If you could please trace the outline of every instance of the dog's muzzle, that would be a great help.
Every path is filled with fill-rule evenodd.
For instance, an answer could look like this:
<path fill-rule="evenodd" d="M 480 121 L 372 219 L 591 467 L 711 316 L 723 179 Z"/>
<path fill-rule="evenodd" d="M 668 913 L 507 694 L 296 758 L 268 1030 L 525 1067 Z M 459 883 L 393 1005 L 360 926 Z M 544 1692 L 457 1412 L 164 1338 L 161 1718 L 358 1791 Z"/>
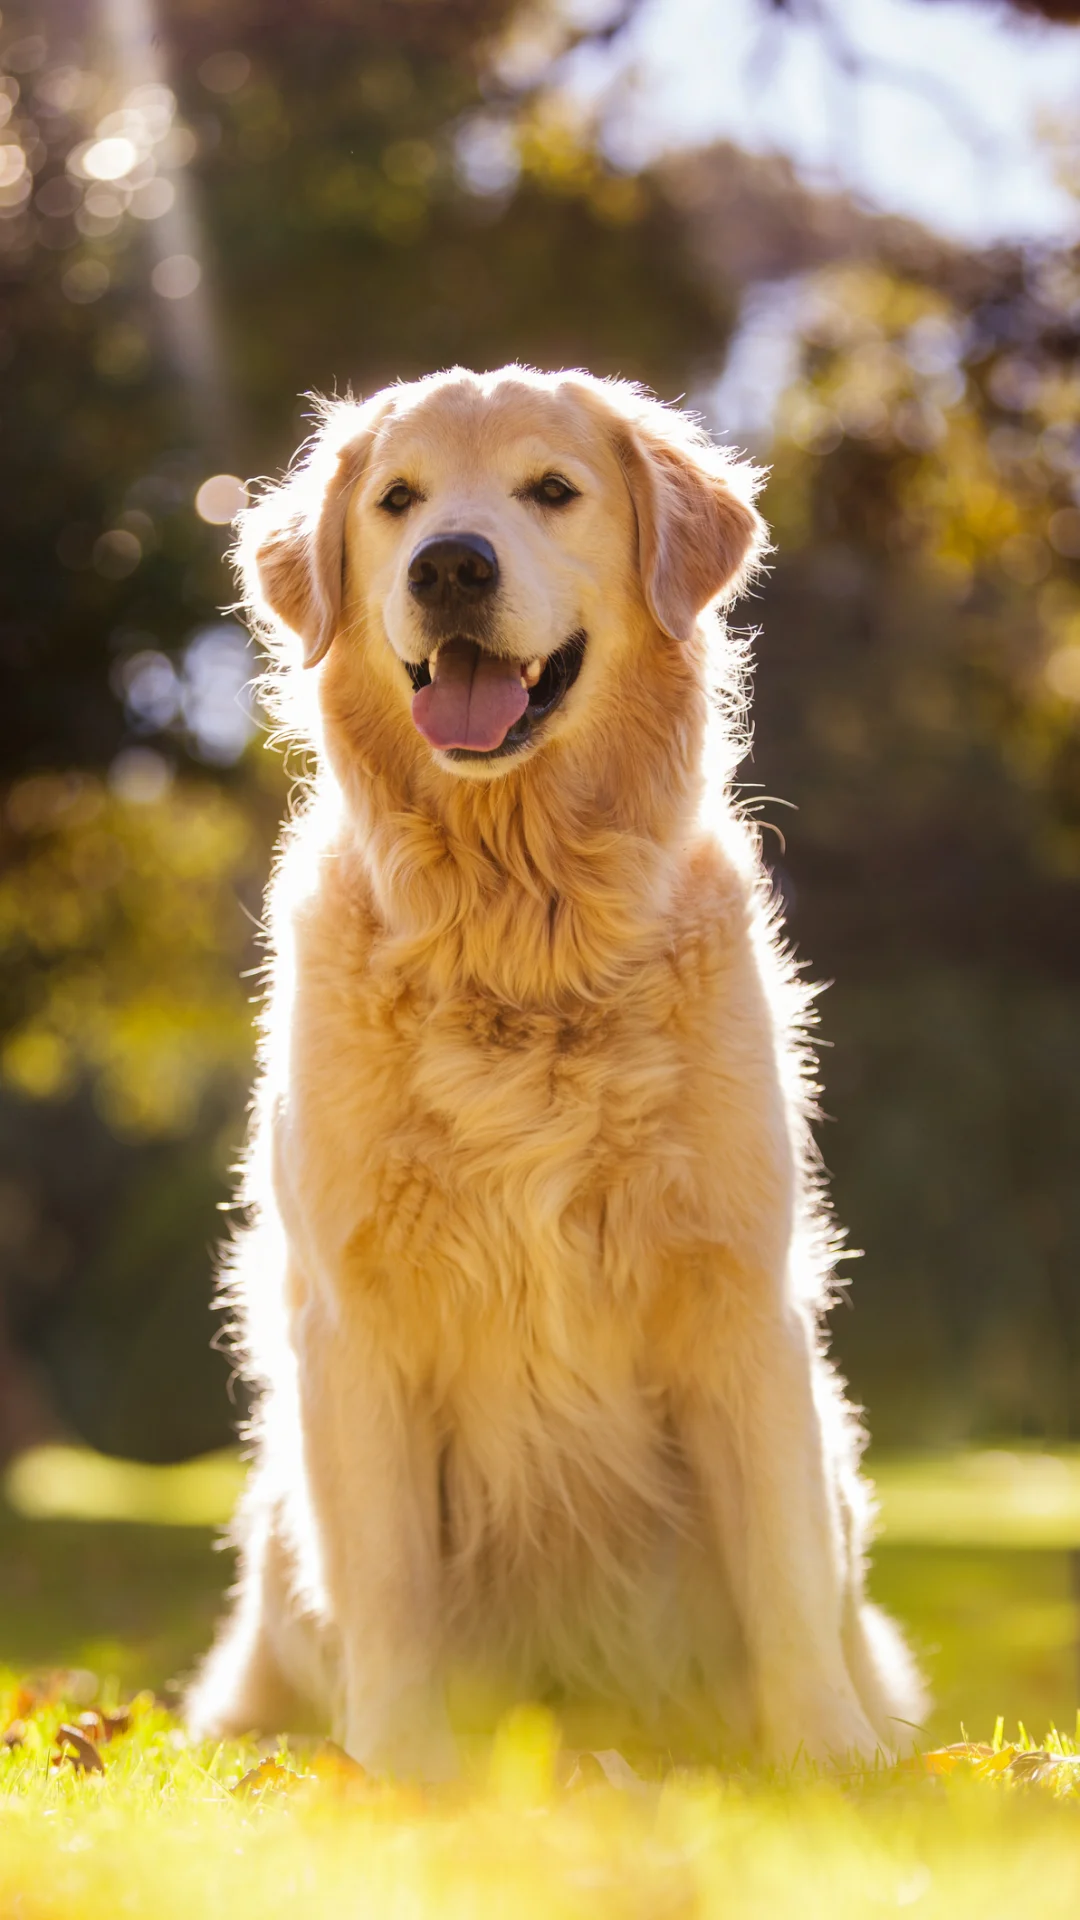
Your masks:
<path fill-rule="evenodd" d="M 457 759 L 490 758 L 519 751 L 528 744 L 539 725 L 555 711 L 578 676 L 587 640 L 581 629 L 545 660 L 537 659 L 526 663 L 492 653 L 475 640 L 460 635 L 435 649 L 425 662 L 406 665 L 414 688 L 412 710 L 415 724 L 431 745 Z"/>

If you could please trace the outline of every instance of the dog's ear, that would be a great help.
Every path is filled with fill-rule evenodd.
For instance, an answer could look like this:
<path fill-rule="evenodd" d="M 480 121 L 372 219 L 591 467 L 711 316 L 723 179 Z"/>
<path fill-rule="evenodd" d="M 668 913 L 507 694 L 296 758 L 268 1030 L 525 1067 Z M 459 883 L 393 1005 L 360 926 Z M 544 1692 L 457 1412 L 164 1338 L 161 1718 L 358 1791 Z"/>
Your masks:
<path fill-rule="evenodd" d="M 351 494 L 366 465 L 375 431 L 388 406 L 384 395 L 363 405 L 343 401 L 327 408 L 323 425 L 285 481 L 267 492 L 240 516 L 233 556 L 242 580 L 246 602 L 256 615 L 289 629 L 303 642 L 303 666 L 313 667 L 327 654 L 340 621 L 344 576 L 346 515 Z"/>
<path fill-rule="evenodd" d="M 733 598 L 751 574 L 767 547 L 766 527 L 752 500 L 764 476 L 761 471 L 708 441 L 684 415 L 672 413 L 655 402 L 638 402 L 631 417 L 621 420 L 616 443 L 637 516 L 640 571 L 646 602 L 659 627 L 675 640 L 689 640 L 704 609 L 722 598 Z"/>

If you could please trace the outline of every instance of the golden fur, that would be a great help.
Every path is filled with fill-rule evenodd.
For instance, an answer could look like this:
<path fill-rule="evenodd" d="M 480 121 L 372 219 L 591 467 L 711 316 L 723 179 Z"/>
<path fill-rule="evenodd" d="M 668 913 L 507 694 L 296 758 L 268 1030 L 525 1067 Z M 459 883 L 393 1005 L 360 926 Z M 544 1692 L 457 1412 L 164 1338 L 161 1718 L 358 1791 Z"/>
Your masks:
<path fill-rule="evenodd" d="M 188 1701 L 196 1730 L 279 1729 L 309 1702 L 362 1762 L 437 1775 L 454 1767 L 443 1680 L 461 1665 L 498 1670 L 523 1692 L 552 1685 L 631 1698 L 642 1721 L 696 1697 L 732 1742 L 820 1757 L 896 1749 L 920 1714 L 920 1685 L 898 1633 L 863 1597 L 868 1491 L 858 1472 L 859 1436 L 818 1330 L 835 1248 L 810 1134 L 804 991 L 779 948 L 756 835 L 730 796 L 740 740 L 742 658 L 714 610 L 737 590 L 763 549 L 754 470 L 711 444 L 686 418 L 621 383 L 511 368 L 483 377 L 462 370 L 331 406 L 301 466 L 243 515 L 238 550 L 245 590 L 274 654 L 281 711 L 316 745 L 319 773 L 285 839 L 269 896 L 273 963 L 245 1197 L 250 1213 L 229 1284 L 258 1401 L 255 1466 L 240 1523 L 241 1577 L 233 1612 Z M 410 552 L 427 534 L 468 528 L 498 548 L 502 587 L 492 650 L 520 661 L 549 654 L 577 629 L 588 634 L 581 675 L 535 742 L 511 759 L 457 764 L 420 737 L 404 663 L 427 652 L 405 576 Z M 578 487 L 572 510 L 544 512 L 520 490 L 549 470 Z M 396 480 L 415 490 L 409 512 L 393 517 L 378 504 Z"/>

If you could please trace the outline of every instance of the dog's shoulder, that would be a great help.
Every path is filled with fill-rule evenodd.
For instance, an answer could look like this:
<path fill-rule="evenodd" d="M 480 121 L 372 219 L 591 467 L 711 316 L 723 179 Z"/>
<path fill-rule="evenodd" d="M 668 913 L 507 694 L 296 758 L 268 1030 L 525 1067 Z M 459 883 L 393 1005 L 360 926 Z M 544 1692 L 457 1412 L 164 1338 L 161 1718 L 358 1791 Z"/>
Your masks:
<path fill-rule="evenodd" d="M 376 935 L 378 920 L 370 882 L 359 849 L 342 812 L 315 796 L 289 820 L 281 833 L 268 893 L 267 928 L 273 951 L 285 961 L 293 960 L 302 968 L 355 967 L 367 953 Z"/>
<path fill-rule="evenodd" d="M 702 821 L 686 846 L 671 901 L 669 919 L 672 951 L 684 961 L 726 967 L 734 956 L 758 944 L 763 923 L 775 918 L 770 902 L 770 883 L 762 861 L 759 840 L 753 828 L 732 812 Z"/>

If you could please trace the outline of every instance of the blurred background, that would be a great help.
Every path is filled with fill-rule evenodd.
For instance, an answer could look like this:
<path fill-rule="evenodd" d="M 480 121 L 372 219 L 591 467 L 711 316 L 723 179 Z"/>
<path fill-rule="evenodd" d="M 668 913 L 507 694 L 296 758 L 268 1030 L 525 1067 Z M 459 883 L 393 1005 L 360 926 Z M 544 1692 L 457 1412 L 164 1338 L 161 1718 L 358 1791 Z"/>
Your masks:
<path fill-rule="evenodd" d="M 228 1507 L 230 1460 L 175 1518 L 176 1463 L 228 1446 L 242 1404 L 211 1336 L 211 1274 L 249 1089 L 260 894 L 291 771 L 264 741 L 224 552 L 247 477 L 278 472 L 306 431 L 309 390 L 361 392 L 450 363 L 576 365 L 645 381 L 772 465 L 765 505 L 779 548 L 770 580 L 737 616 L 760 630 L 753 752 L 741 770 L 800 956 L 830 986 L 821 1003 L 826 1159 L 854 1248 L 852 1305 L 832 1317 L 839 1361 L 871 1419 L 886 1501 L 878 1584 L 922 1636 L 945 1712 L 1069 1715 L 1076 1709 L 1080 1519 L 1080 1000 L 1080 0 L 246 0 L 15 0 L 0 21 L 0 215 L 4 729 L 0 760 L 0 1454 L 9 1471 L 0 1661 L 92 1657 L 160 1684 L 204 1639 L 227 1565 L 209 1557 L 209 1523 Z"/>

